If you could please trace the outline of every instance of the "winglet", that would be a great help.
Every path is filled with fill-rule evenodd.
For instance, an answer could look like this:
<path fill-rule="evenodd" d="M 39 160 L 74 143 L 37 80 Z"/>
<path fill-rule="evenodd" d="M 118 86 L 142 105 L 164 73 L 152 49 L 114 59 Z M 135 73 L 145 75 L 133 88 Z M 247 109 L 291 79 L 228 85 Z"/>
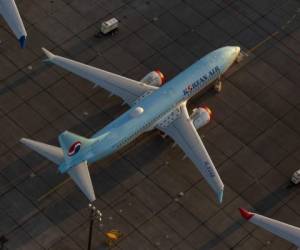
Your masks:
<path fill-rule="evenodd" d="M 21 36 L 19 39 L 20 46 L 21 48 L 25 48 L 26 42 L 26 36 Z"/>
<path fill-rule="evenodd" d="M 220 192 L 218 194 L 218 200 L 219 204 L 221 204 L 223 200 L 224 189 L 220 190 Z"/>
<path fill-rule="evenodd" d="M 42 50 L 45 54 L 47 57 L 48 58 L 44 60 L 45 62 L 50 61 L 51 61 L 51 58 L 52 60 L 55 56 L 55 55 L 46 49 L 44 48 L 42 48 Z"/>
<path fill-rule="evenodd" d="M 242 208 L 239 208 L 240 213 L 241 215 L 244 219 L 249 220 L 254 216 L 254 213 L 252 213 Z"/>

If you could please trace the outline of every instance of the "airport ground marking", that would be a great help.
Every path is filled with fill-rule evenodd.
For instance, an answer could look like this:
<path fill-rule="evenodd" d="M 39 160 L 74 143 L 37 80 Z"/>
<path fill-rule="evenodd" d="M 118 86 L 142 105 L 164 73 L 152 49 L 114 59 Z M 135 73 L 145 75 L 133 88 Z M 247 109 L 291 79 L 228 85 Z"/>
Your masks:
<path fill-rule="evenodd" d="M 67 179 L 57 185 L 41 196 L 38 200 L 40 202 L 46 198 L 61 187 L 65 184 L 71 180 L 71 178 L 67 178 Z"/>

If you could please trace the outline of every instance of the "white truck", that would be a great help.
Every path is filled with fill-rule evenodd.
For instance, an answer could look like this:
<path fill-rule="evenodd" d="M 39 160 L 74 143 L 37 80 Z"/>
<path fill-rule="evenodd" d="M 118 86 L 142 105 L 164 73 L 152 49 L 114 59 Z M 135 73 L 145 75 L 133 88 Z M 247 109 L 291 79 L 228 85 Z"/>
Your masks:
<path fill-rule="evenodd" d="M 119 22 L 116 18 L 112 18 L 104 22 L 102 22 L 101 26 L 101 30 L 100 28 L 102 34 L 107 34 L 114 31 L 114 30 L 118 29 Z"/>

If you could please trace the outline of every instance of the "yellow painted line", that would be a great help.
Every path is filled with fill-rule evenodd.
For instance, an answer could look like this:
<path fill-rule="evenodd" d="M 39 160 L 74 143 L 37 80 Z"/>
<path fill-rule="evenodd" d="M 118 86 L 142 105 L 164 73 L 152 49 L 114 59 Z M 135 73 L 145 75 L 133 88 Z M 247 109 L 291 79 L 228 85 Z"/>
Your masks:
<path fill-rule="evenodd" d="M 277 31 L 275 32 L 274 32 L 265 39 L 257 44 L 257 45 L 250 49 L 249 52 L 253 52 L 254 51 L 260 47 L 265 43 L 276 36 L 281 32 Z"/>
<path fill-rule="evenodd" d="M 39 203 L 41 201 L 50 195 L 61 187 L 65 184 L 71 180 L 71 178 L 67 178 L 67 179 L 54 187 L 47 192 L 38 199 Z"/>

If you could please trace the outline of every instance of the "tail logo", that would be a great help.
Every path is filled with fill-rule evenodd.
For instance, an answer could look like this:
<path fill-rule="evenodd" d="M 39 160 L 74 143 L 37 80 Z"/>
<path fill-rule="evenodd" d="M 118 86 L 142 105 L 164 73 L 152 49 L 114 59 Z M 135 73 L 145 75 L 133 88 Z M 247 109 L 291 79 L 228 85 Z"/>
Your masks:
<path fill-rule="evenodd" d="M 79 152 L 79 151 L 81 147 L 81 143 L 82 142 L 78 141 L 74 143 L 70 146 L 70 147 L 68 151 L 68 156 L 72 156 Z"/>

